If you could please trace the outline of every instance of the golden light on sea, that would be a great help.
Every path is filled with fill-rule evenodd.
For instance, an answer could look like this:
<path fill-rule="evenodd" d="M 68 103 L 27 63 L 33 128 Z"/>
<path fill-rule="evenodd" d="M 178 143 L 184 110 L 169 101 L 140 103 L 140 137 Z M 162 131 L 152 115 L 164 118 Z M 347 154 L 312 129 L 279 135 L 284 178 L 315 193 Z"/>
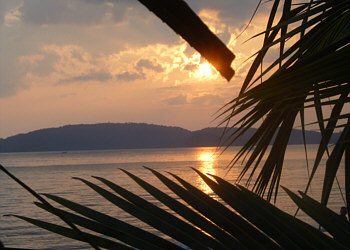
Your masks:
<path fill-rule="evenodd" d="M 215 160 L 215 156 L 213 152 L 203 152 L 199 155 L 198 159 L 202 162 L 205 163 L 209 163 L 207 162 L 211 163 Z"/>
<path fill-rule="evenodd" d="M 216 171 L 215 167 L 217 162 L 215 151 L 216 150 L 209 150 L 207 151 L 199 152 L 198 159 L 201 163 L 199 170 L 200 171 L 204 174 L 211 174 L 216 175 Z M 207 184 L 199 177 L 200 187 L 201 190 L 207 194 L 209 194 L 213 192 Z"/>

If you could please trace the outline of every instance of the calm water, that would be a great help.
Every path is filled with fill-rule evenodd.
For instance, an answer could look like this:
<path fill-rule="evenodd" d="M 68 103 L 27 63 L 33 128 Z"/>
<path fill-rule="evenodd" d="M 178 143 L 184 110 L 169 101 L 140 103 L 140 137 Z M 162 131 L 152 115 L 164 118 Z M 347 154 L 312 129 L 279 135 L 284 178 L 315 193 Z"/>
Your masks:
<path fill-rule="evenodd" d="M 82 183 L 71 178 L 76 177 L 85 178 L 97 183 L 90 175 L 104 177 L 149 200 L 156 202 L 123 173 L 118 169 L 122 168 L 129 171 L 158 187 L 170 194 L 156 178 L 141 166 L 148 166 L 165 174 L 167 170 L 183 178 L 212 196 L 215 196 L 189 167 L 194 167 L 205 173 L 215 174 L 233 182 L 239 173 L 240 167 L 235 168 L 228 172 L 226 167 L 239 148 L 232 147 L 219 157 L 214 148 L 205 148 L 185 148 L 126 150 L 80 151 L 28 153 L 8 153 L 0 154 L 0 163 L 39 193 L 48 193 L 55 194 L 117 217 L 152 231 L 152 229 L 134 219 L 99 197 L 90 189 Z M 3 216 L 10 213 L 56 222 L 55 218 L 42 211 L 33 204 L 34 198 L 1 172 L 0 177 L 0 240 L 8 247 L 16 247 L 42 249 L 89 249 L 88 245 L 61 237 L 40 229 L 13 217 Z M 304 151 L 302 146 L 290 146 L 286 158 L 281 184 L 289 188 L 293 191 L 303 190 L 307 178 L 307 174 Z M 293 214 L 296 208 L 281 189 L 278 199 L 277 205 L 285 211 Z M 316 177 L 310 194 L 315 198 L 319 198 L 324 169 L 324 161 Z M 344 204 L 338 188 L 334 189 L 328 205 L 338 213 L 340 207 Z M 338 174 L 340 186 L 344 188 L 344 167 L 343 164 Z M 308 152 L 311 159 L 317 148 L 311 145 Z M 307 218 L 303 213 L 297 216 L 308 222 L 313 223 L 311 219 Z"/>

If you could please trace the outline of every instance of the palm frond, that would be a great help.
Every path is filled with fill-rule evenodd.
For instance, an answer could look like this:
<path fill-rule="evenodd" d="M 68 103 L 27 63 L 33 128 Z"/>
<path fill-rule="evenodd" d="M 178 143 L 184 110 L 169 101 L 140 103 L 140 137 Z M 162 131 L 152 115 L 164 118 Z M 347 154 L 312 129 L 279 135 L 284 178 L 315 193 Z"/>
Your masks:
<path fill-rule="evenodd" d="M 69 229 L 75 236 L 80 238 L 81 240 L 86 242 L 90 244 L 93 248 L 98 249 L 99 249 L 98 245 L 97 245 L 91 241 L 89 237 L 85 234 L 80 231 L 78 227 L 77 227 L 69 220 L 62 214 L 57 210 L 46 200 L 27 185 L 12 174 L 0 164 L 0 170 L 2 171 L 31 194 L 37 199 L 44 204 L 49 211 L 51 213 L 57 216 L 58 217 L 69 226 L 72 228 L 70 229 Z"/>
<path fill-rule="evenodd" d="M 257 35 L 264 35 L 263 47 L 258 51 L 255 58 L 242 86 L 239 96 L 228 103 L 221 110 L 221 124 L 230 124 L 231 128 L 225 131 L 229 141 L 224 143 L 231 145 L 251 127 L 258 126 L 256 132 L 241 149 L 231 162 L 230 168 L 239 160 L 247 158 L 239 179 L 248 173 L 248 183 L 255 179 L 254 189 L 257 193 L 270 199 L 277 196 L 283 165 L 284 156 L 292 130 L 298 115 L 306 112 L 307 108 L 315 107 L 318 122 L 323 136 L 310 177 L 310 184 L 335 128 L 348 117 L 348 112 L 342 108 L 349 102 L 350 82 L 350 21 L 350 1 L 334 0 L 329 1 L 321 0 L 294 6 L 292 1 L 284 1 L 283 10 L 280 21 L 274 26 L 268 25 L 266 31 Z M 263 65 L 263 61 L 269 50 L 279 46 L 280 56 L 258 75 L 257 69 Z M 269 24 L 275 19 L 278 1 L 275 1 L 269 17 Z M 331 114 L 327 115 L 322 109 L 327 105 L 333 105 Z M 287 41 L 292 39 L 296 41 L 286 48 Z M 261 165 L 261 160 L 266 153 L 268 159 Z M 258 85 L 257 82 L 270 75 Z M 267 147 L 272 143 L 271 149 L 267 151 Z M 328 123 L 324 129 L 324 122 Z"/>
<path fill-rule="evenodd" d="M 326 167 L 323 184 L 323 188 L 321 202 L 324 206 L 327 204 L 328 200 L 334 180 L 340 164 L 342 157 L 346 150 L 346 146 L 350 139 L 350 120 L 348 120 L 348 124 L 343 131 L 331 153 L 331 154 L 327 160 Z"/>
<path fill-rule="evenodd" d="M 301 191 L 300 193 L 302 197 L 300 197 L 289 190 L 283 186 L 283 188 L 295 203 L 305 212 L 311 217 L 322 225 L 337 241 L 345 246 L 350 246 L 350 226 L 349 222 L 340 217 L 339 215 L 324 206 Z"/>
<path fill-rule="evenodd" d="M 301 198 L 284 187 L 284 189 L 297 205 L 328 230 L 332 238 L 313 227 L 284 212 L 252 192 L 242 186 L 234 185 L 215 175 L 208 176 L 194 169 L 202 179 L 215 193 L 220 198 L 214 199 L 178 176 L 170 174 L 176 179 L 177 183 L 155 170 L 148 168 L 152 173 L 180 198 L 182 202 L 166 194 L 158 188 L 127 171 L 123 170 L 126 174 L 146 191 L 167 207 L 166 209 L 150 203 L 139 196 L 104 178 L 94 177 L 101 184 L 110 188 L 115 194 L 98 185 L 86 180 L 77 178 L 99 195 L 121 209 L 167 235 L 166 239 L 97 211 L 61 197 L 50 194 L 43 194 L 49 199 L 58 203 L 62 208 L 52 207 L 40 202 L 35 203 L 38 207 L 54 215 L 59 213 L 71 223 L 80 227 L 82 232 L 78 233 L 72 229 L 44 221 L 17 215 L 15 216 L 36 226 L 67 237 L 108 249 L 128 249 L 132 248 L 153 249 L 181 249 L 185 246 L 195 249 L 254 249 L 282 249 L 286 248 L 301 249 L 345 249 L 349 244 L 350 224 L 339 216 L 303 193 Z"/>
<path fill-rule="evenodd" d="M 350 205 L 350 143 L 347 143 L 345 151 L 345 181 L 346 199 L 346 204 L 349 209 Z M 348 208 L 347 212 L 349 219 L 350 217 L 350 212 Z"/>

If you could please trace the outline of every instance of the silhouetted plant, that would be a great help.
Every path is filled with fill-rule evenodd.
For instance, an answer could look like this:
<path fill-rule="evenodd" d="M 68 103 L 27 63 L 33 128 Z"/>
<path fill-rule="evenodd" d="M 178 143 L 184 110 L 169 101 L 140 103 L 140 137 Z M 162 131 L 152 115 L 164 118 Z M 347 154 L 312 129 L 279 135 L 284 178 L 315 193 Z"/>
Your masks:
<path fill-rule="evenodd" d="M 345 172 L 346 202 L 350 206 L 350 134 L 349 113 L 344 107 L 349 102 L 350 80 L 350 0 L 322 0 L 293 4 L 292 0 L 279 1 L 275 0 L 272 5 L 266 30 L 260 34 L 264 36 L 263 46 L 257 53 L 241 89 L 239 96 L 224 106 L 221 112 L 222 124 L 229 124 L 226 133 L 231 144 L 249 128 L 261 122 L 256 132 L 230 163 L 232 167 L 239 159 L 247 159 L 239 178 L 249 173 L 248 182 L 252 181 L 265 154 L 269 155 L 259 172 L 253 188 L 256 193 L 269 199 L 277 196 L 286 148 L 296 117 L 300 115 L 302 130 L 306 127 L 304 115 L 306 109 L 314 107 L 322 137 L 306 190 L 298 195 L 283 188 L 297 205 L 329 232 L 332 237 L 282 211 L 254 193 L 241 186 L 231 184 L 216 176 L 207 176 L 194 169 L 221 200 L 215 200 L 176 175 L 172 175 L 178 182 L 173 181 L 155 170 L 148 169 L 187 204 L 187 206 L 134 175 L 124 170 L 127 175 L 158 200 L 171 209 L 171 214 L 112 182 L 100 177 L 93 177 L 113 190 L 117 195 L 89 181 L 77 178 L 113 204 L 181 243 L 175 243 L 107 215 L 54 195 L 45 194 L 46 200 L 0 166 L 11 177 L 38 198 L 37 206 L 61 218 L 70 228 L 30 218 L 14 215 L 35 225 L 65 236 L 89 243 L 94 248 L 118 248 L 169 249 L 183 248 L 181 244 L 196 249 L 247 249 L 276 249 L 280 248 L 307 249 L 347 249 L 350 244 L 350 224 L 325 206 L 341 160 L 345 154 Z M 216 38 L 182 0 L 163 1 L 159 0 L 139 0 L 178 33 L 212 63 L 228 81 L 233 74 L 230 64 L 235 56 Z M 327 161 L 321 203 L 311 199 L 306 193 L 323 156 L 328 151 L 329 141 L 336 128 L 343 130 Z M 274 45 L 279 47 L 279 58 L 263 69 L 263 60 Z M 46 199 L 53 200 L 74 213 L 52 206 Z M 275 22 L 280 4 L 283 9 L 280 20 Z M 330 106 L 332 111 L 329 115 L 324 113 L 324 106 Z M 291 40 L 298 36 L 287 48 L 286 42 Z M 275 136 L 271 151 L 267 148 Z M 76 225 L 83 229 L 89 229 L 89 233 L 83 232 Z M 201 41 L 210 41 L 207 46 Z M 256 73 L 261 66 L 261 73 Z"/>
<path fill-rule="evenodd" d="M 118 185 L 104 178 L 98 177 L 92 177 L 104 185 L 97 185 L 84 179 L 74 178 L 84 183 L 101 196 L 116 206 L 168 236 L 173 240 L 169 240 L 124 222 L 118 219 L 58 196 L 50 194 L 39 195 L 13 176 L 1 166 L 2 170 L 35 196 L 39 201 L 35 205 L 64 220 L 71 228 L 66 227 L 35 219 L 17 215 L 13 215 L 39 227 L 67 237 L 88 243 L 95 248 L 122 249 L 134 248 L 145 249 L 182 249 L 186 247 L 194 249 L 310 249 L 346 249 L 350 244 L 350 224 L 338 215 L 302 192 L 301 197 L 284 188 L 295 203 L 328 231 L 333 238 L 321 232 L 315 228 L 284 212 L 242 186 L 232 184 L 217 176 L 211 175 L 210 177 L 193 168 L 203 180 L 215 193 L 221 199 L 214 199 L 178 176 L 171 174 L 177 182 L 152 169 L 148 168 L 165 186 L 184 201 L 186 205 L 128 171 L 121 170 L 126 174 L 153 197 L 170 209 L 165 210 Z M 67 210 L 60 209 L 52 205 L 51 200 L 62 206 Z M 113 192 L 106 190 L 104 186 L 110 188 Z M 89 229 L 89 233 L 83 232 Z"/>
<path fill-rule="evenodd" d="M 248 173 L 248 184 L 257 175 L 253 189 L 254 191 L 270 200 L 273 195 L 277 196 L 278 189 L 283 168 L 284 157 L 290 135 L 297 117 L 299 115 L 305 140 L 305 117 L 305 110 L 314 109 L 317 116 L 317 121 L 322 137 L 305 192 L 309 189 L 310 184 L 323 156 L 327 151 L 328 159 L 323 183 L 322 204 L 326 205 L 343 153 L 346 161 L 345 167 L 346 199 L 350 208 L 350 166 L 349 161 L 350 153 L 350 125 L 349 120 L 350 114 L 346 107 L 350 100 L 350 2 L 346 0 L 324 0 L 293 4 L 295 1 L 287 0 L 283 1 L 275 0 L 272 6 L 267 25 L 266 30 L 255 36 L 263 36 L 263 46 L 257 53 L 244 81 L 239 95 L 223 107 L 221 115 L 223 119 L 221 124 L 230 124 L 226 131 L 230 145 L 254 125 L 258 125 L 257 131 L 241 149 L 231 162 L 231 168 L 239 159 L 246 159 L 239 180 Z M 263 70 L 263 62 L 268 52 L 273 49 L 279 50 L 279 57 Z M 342 130 L 341 135 L 331 153 L 328 153 L 328 148 L 331 136 L 337 128 Z M 283 10 L 280 18 L 277 22 L 278 6 L 282 5 Z M 262 157 L 267 154 L 267 160 L 262 164 Z M 332 110 L 329 114 L 324 111 L 325 107 Z M 270 143 L 274 144 L 269 151 L 268 148 Z M 289 46 L 285 47 L 288 40 Z"/>

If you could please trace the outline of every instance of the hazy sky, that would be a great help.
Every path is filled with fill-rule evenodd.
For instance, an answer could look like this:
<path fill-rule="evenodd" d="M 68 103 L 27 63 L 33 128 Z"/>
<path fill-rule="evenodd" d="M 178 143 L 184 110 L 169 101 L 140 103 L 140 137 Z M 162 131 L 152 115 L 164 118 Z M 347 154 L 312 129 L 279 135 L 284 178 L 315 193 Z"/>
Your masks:
<path fill-rule="evenodd" d="M 237 40 L 235 38 L 247 23 L 257 4 L 258 0 L 190 0 L 186 1 L 202 19 L 237 56 L 232 66 L 236 71 L 234 78 L 228 83 L 204 60 L 176 34 L 136 0 L 0 0 L 0 138 L 37 129 L 71 124 L 113 122 L 142 122 L 183 127 L 192 130 L 217 125 L 218 121 L 211 122 L 217 110 L 236 95 L 248 67 L 248 63 L 242 64 L 258 47 L 256 42 L 242 43 L 248 38 L 262 29 L 266 21 L 263 7 L 243 36 Z"/>

